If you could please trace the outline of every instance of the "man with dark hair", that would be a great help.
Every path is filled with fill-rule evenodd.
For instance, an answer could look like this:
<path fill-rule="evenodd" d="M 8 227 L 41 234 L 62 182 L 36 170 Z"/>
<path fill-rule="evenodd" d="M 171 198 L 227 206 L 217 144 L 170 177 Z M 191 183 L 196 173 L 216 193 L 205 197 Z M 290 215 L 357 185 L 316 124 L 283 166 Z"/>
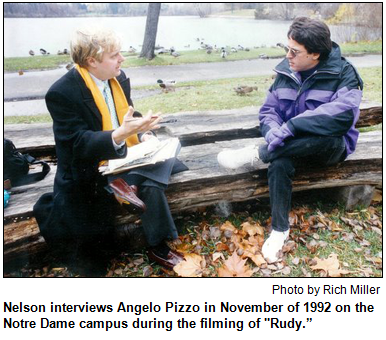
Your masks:
<path fill-rule="evenodd" d="M 363 83 L 355 68 L 342 56 L 338 45 L 331 41 L 329 28 L 323 22 L 302 17 L 294 20 L 288 32 L 288 44 L 285 48 L 287 56 L 275 69 L 277 76 L 260 111 L 260 130 L 267 143 L 258 148 L 253 145 L 240 150 L 225 150 L 218 155 L 218 161 L 222 166 L 234 169 L 259 159 L 270 164 L 268 168 L 268 177 L 272 218 L 272 233 L 263 245 L 262 253 L 269 262 L 278 261 L 278 254 L 289 235 L 289 224 L 288 219 L 291 206 L 292 184 L 296 164 L 307 164 L 332 165 L 342 161 L 355 150 L 359 132 L 354 128 L 359 116 L 359 107 L 362 95 Z"/>

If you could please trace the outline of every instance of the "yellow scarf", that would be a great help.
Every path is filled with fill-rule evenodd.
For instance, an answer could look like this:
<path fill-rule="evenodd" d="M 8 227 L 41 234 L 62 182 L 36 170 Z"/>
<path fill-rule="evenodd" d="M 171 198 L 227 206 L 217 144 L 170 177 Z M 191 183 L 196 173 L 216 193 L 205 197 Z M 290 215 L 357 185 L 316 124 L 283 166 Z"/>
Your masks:
<path fill-rule="evenodd" d="M 106 102 L 102 94 L 86 68 L 84 68 L 76 64 L 76 68 L 82 77 L 85 82 L 87 87 L 91 92 L 95 102 L 102 116 L 102 130 L 107 131 L 112 130 L 112 123 L 110 113 Z M 109 80 L 112 91 L 113 96 L 118 120 L 121 125 L 124 115 L 129 111 L 129 105 L 125 95 L 119 83 L 115 77 Z M 131 136 L 126 139 L 126 143 L 128 147 L 132 146 L 140 143 L 136 134 Z"/>

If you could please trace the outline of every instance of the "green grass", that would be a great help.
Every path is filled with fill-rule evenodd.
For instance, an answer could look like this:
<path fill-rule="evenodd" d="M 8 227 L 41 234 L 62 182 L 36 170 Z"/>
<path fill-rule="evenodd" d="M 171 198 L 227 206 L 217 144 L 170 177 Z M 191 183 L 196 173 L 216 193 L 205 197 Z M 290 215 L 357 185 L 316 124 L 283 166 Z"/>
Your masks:
<path fill-rule="evenodd" d="M 273 80 L 271 76 L 257 76 L 259 77 L 225 79 L 217 80 L 182 83 L 177 84 L 174 92 L 162 93 L 149 97 L 136 100 L 135 105 L 136 109 L 141 112 L 146 112 L 151 109 L 154 112 L 161 112 L 165 114 L 188 111 L 200 111 L 230 109 L 240 108 L 250 106 L 261 106 L 265 99 L 267 91 Z M 381 67 L 358 69 L 365 83 L 364 92 L 364 98 L 372 102 L 382 103 L 382 90 Z M 26 116 L 4 117 L 4 123 L 6 124 L 51 122 L 51 117 L 48 115 L 40 115 L 36 116 Z M 234 88 L 240 85 L 257 86 L 258 90 L 244 96 L 237 95 Z M 382 124 L 375 127 L 365 128 L 365 131 L 378 130 L 382 128 Z M 138 89 L 154 89 L 159 88 L 156 86 L 143 86 Z"/>
<path fill-rule="evenodd" d="M 151 109 L 154 111 L 160 111 L 165 114 L 167 114 L 184 111 L 215 110 L 230 109 L 251 106 L 257 106 L 261 104 L 272 81 L 271 76 L 259 76 L 261 77 L 228 79 L 200 82 L 182 83 L 177 85 L 174 92 L 164 93 L 135 101 L 136 108 L 141 112 L 146 112 Z M 240 85 L 257 86 L 258 90 L 244 96 L 237 95 L 233 88 Z"/>
<path fill-rule="evenodd" d="M 44 56 L 39 56 L 4 58 L 4 71 L 9 72 L 15 72 L 21 70 L 25 71 L 28 70 L 39 70 L 56 69 L 62 65 L 67 64 L 71 62 L 70 56 L 66 55 L 48 55 Z"/>
<path fill-rule="evenodd" d="M 369 68 L 363 68 L 357 69 L 364 83 L 363 97 L 372 102 L 382 103 L 382 67 L 373 67 Z"/>
<path fill-rule="evenodd" d="M 343 54 L 347 54 L 366 53 L 382 53 L 382 40 L 379 40 L 375 41 L 366 41 L 352 42 L 340 44 L 341 50 Z"/>
<path fill-rule="evenodd" d="M 174 57 L 169 54 L 159 54 L 152 60 L 147 60 L 143 58 L 138 58 L 136 55 L 126 56 L 126 60 L 123 64 L 123 67 L 137 67 L 149 65 L 154 66 L 178 65 L 183 64 L 217 62 L 223 62 L 240 60 L 257 59 L 261 54 L 265 54 L 270 57 L 284 57 L 284 51 L 280 48 L 256 48 L 249 51 L 240 51 L 228 54 L 226 58 L 221 58 L 220 51 L 210 53 L 209 55 L 205 50 L 181 51 L 179 57 Z"/>
<path fill-rule="evenodd" d="M 30 116 L 32 115 L 24 116 L 5 116 L 4 119 L 4 124 L 24 124 L 45 123 L 52 122 L 51 116 L 48 114 L 39 114 L 41 115 L 36 115 Z"/>
<path fill-rule="evenodd" d="M 235 53 L 228 54 L 226 59 L 221 58 L 219 51 L 207 54 L 205 50 L 200 50 L 184 51 L 180 52 L 181 56 L 176 58 L 170 55 L 164 54 L 158 55 L 152 60 L 147 60 L 143 58 L 138 58 L 138 54 L 133 54 L 123 53 L 127 59 L 123 64 L 123 68 L 130 67 L 137 67 L 149 65 L 157 66 L 176 65 L 192 63 L 222 62 L 240 60 L 256 59 L 262 54 L 272 57 L 284 57 L 286 53 L 280 48 L 270 47 L 264 48 L 251 48 L 250 52 L 242 51 Z M 54 69 L 71 62 L 70 56 L 65 55 L 61 56 L 53 55 L 45 56 L 4 58 L 4 72 L 12 72 L 32 70 Z M 342 51 L 345 54 L 382 53 L 382 40 L 376 41 L 365 41 L 354 43 L 346 43 L 341 45 Z"/>

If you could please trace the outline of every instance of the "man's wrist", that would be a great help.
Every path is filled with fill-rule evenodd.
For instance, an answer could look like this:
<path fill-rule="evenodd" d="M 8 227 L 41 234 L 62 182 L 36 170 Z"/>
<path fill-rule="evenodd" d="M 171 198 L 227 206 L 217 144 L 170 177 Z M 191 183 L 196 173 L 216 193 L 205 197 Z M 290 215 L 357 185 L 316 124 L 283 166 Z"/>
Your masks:
<path fill-rule="evenodd" d="M 122 133 L 120 128 L 116 128 L 112 133 L 112 137 L 115 144 L 116 143 L 118 145 L 122 143 L 125 139 L 125 137 L 123 133 Z"/>

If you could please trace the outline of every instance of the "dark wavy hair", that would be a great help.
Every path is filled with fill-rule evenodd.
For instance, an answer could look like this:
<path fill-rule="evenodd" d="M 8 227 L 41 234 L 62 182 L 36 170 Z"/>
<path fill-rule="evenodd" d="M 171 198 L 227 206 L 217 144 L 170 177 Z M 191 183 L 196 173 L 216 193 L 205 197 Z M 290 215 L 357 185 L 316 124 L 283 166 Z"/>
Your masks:
<path fill-rule="evenodd" d="M 332 49 L 331 33 L 327 25 L 323 22 L 318 20 L 312 19 L 305 17 L 297 17 L 293 22 L 290 27 L 288 32 L 287 37 L 294 40 L 299 44 L 304 45 L 308 53 L 320 53 L 319 59 L 323 60 L 327 59 Z"/>

